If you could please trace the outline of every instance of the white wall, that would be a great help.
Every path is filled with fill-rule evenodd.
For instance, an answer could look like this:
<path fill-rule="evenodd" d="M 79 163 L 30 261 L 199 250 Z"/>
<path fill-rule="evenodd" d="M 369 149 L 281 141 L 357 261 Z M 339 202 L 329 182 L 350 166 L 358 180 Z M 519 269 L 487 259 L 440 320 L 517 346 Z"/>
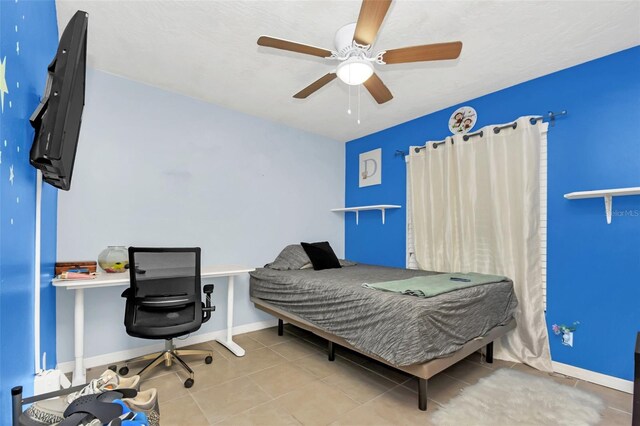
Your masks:
<path fill-rule="evenodd" d="M 344 254 L 344 230 L 342 216 L 328 210 L 344 204 L 344 145 L 339 142 L 100 72 L 88 70 L 86 103 L 71 190 L 59 194 L 58 229 L 58 261 L 96 259 L 100 251 L 108 245 L 167 246 L 202 246 L 202 264 L 236 263 L 259 266 L 271 261 L 286 244 L 304 241 L 329 240 L 339 256 Z M 85 356 L 89 357 L 156 343 L 127 336 L 123 327 L 124 301 L 120 296 L 125 287 L 86 290 Z M 58 363 L 73 360 L 73 291 L 57 290 L 57 347 Z M 249 303 L 247 276 L 236 280 L 235 324 L 240 325 L 268 319 L 266 315 L 254 309 Z M 226 284 L 216 280 L 215 303 L 218 308 L 211 320 L 198 333 L 223 329 L 226 316 Z"/>

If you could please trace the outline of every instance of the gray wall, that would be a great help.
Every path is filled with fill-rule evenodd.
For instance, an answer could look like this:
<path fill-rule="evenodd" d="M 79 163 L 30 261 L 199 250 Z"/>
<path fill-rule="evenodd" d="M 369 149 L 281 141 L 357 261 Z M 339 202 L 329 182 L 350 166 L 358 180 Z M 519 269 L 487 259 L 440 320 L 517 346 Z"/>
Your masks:
<path fill-rule="evenodd" d="M 329 240 L 339 256 L 344 254 L 344 229 L 342 216 L 328 210 L 344 204 L 344 145 L 339 142 L 100 72 L 89 69 L 85 110 L 71 191 L 59 193 L 58 226 L 58 261 L 95 259 L 106 245 L 202 246 L 203 265 L 234 263 L 259 266 L 271 261 L 286 244 L 302 241 Z M 125 287 L 87 290 L 85 294 L 85 358 L 147 345 L 154 342 L 127 337 L 123 324 L 124 300 L 119 297 Z M 73 292 L 59 289 L 57 293 L 57 362 L 71 361 L 73 357 Z M 248 275 L 236 280 L 235 326 L 268 319 L 266 315 L 253 309 L 248 297 Z M 199 333 L 224 329 L 226 314 L 226 280 L 218 280 L 214 294 L 217 309 L 211 321 L 203 326 Z"/>

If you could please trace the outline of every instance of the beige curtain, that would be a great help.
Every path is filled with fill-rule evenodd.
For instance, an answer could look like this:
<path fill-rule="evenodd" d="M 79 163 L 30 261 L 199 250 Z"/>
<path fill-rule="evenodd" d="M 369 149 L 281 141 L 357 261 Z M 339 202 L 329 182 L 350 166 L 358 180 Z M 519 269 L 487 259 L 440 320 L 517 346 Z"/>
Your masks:
<path fill-rule="evenodd" d="M 431 144 L 416 154 L 412 148 L 408 164 L 409 185 L 416 257 L 420 269 L 447 272 L 475 272 L 509 276 L 513 281 L 519 304 L 516 312 L 517 328 L 496 345 L 496 357 L 525 363 L 542 371 L 552 371 L 550 353 L 544 313 L 541 267 L 540 224 L 540 149 L 542 137 L 546 138 L 546 124 L 540 123 L 532 125 L 526 116 L 517 120 L 517 128 L 505 128 L 496 134 L 492 125 L 482 129 L 483 137 L 475 136 L 466 141 L 458 134 L 436 148 Z"/>

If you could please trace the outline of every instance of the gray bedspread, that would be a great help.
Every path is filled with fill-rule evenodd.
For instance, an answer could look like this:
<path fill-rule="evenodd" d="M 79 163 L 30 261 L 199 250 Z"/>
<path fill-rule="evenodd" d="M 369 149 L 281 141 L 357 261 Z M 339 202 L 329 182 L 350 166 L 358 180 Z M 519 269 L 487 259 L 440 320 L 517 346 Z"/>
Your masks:
<path fill-rule="evenodd" d="M 374 354 L 395 365 L 401 366 L 425 362 L 432 359 L 446 356 L 456 351 L 469 341 L 483 335 L 496 326 L 509 322 L 517 305 L 512 283 L 508 280 L 458 290 L 427 299 L 364 288 L 361 284 L 405 279 L 417 276 L 435 274 L 430 272 L 358 264 L 350 267 L 317 271 L 311 269 L 283 271 L 260 268 L 251 273 L 250 292 L 252 296 L 300 317 L 328 332 L 343 338 L 353 346 L 366 353 Z"/>

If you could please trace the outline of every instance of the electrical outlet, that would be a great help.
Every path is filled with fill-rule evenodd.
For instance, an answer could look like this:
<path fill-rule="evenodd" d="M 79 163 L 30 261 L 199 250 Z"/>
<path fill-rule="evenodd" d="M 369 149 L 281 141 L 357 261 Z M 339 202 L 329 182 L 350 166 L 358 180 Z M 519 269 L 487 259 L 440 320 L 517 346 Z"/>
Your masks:
<path fill-rule="evenodd" d="M 562 339 L 562 344 L 566 346 L 573 347 L 573 332 L 567 332 L 569 333 L 564 333 Z"/>

